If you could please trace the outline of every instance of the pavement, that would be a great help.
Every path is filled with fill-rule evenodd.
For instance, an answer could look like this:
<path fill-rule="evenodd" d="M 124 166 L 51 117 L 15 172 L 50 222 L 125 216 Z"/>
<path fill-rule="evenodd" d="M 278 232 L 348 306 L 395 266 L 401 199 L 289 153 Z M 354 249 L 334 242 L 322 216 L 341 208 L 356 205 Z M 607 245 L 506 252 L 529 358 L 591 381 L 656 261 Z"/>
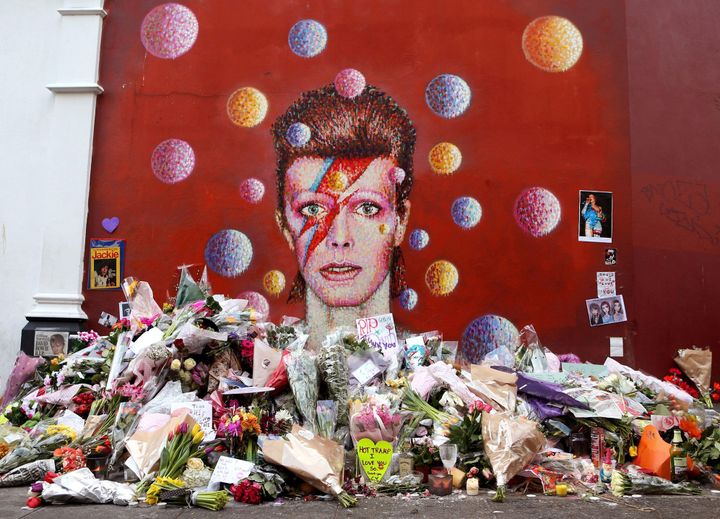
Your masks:
<path fill-rule="evenodd" d="M 487 493 L 471 497 L 457 493 L 444 498 L 412 498 L 392 497 L 360 498 L 357 507 L 345 510 L 333 501 L 311 501 L 291 500 L 254 506 L 229 502 L 224 510 L 219 512 L 197 509 L 147 507 L 143 505 L 128 507 L 109 505 L 51 505 L 32 510 L 23 508 L 26 500 L 27 487 L 0 488 L 0 519 L 72 519 L 107 516 L 114 519 L 221 519 L 240 516 L 244 518 L 281 519 L 347 518 L 358 519 L 406 518 L 415 519 L 425 518 L 444 519 L 477 518 L 513 519 L 520 518 L 545 519 L 576 518 L 600 519 L 611 514 L 612 519 L 640 518 L 683 519 L 717 519 L 720 515 L 720 492 L 705 491 L 700 496 L 651 496 L 635 498 L 588 500 L 573 496 L 563 498 L 509 494 L 506 503 L 492 503 Z"/>

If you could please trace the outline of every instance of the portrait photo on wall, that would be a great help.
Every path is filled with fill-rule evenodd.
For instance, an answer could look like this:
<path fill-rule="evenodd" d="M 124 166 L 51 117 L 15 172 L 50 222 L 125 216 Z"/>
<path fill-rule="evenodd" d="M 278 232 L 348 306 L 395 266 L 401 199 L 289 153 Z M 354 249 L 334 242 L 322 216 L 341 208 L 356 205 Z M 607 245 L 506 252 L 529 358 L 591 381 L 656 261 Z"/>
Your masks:
<path fill-rule="evenodd" d="M 579 241 L 588 242 L 612 243 L 613 223 L 612 193 L 600 191 L 582 190 L 579 193 L 579 218 L 578 237 Z"/>
<path fill-rule="evenodd" d="M 597 298 L 586 300 L 586 305 L 590 326 L 594 327 L 599 326 L 627 321 L 627 317 L 623 297 L 622 295 L 610 296 L 612 297 Z"/>
<path fill-rule="evenodd" d="M 607 248 L 609 249 L 605 249 L 605 265 L 615 265 L 617 262 L 617 250 L 614 248 Z"/>
<path fill-rule="evenodd" d="M 49 330 L 36 330 L 34 336 L 34 344 L 33 355 L 36 356 L 50 357 L 67 354 L 68 350 L 69 333 L 65 332 Z"/>
<path fill-rule="evenodd" d="M 93 290 L 110 289 L 120 289 L 120 282 L 123 278 L 124 248 L 124 240 L 91 240 L 89 260 L 90 269 L 88 273 L 88 288 Z"/>
<path fill-rule="evenodd" d="M 119 307 L 119 318 L 122 319 L 126 319 L 130 317 L 131 310 L 129 302 L 120 302 L 118 303 Z"/>

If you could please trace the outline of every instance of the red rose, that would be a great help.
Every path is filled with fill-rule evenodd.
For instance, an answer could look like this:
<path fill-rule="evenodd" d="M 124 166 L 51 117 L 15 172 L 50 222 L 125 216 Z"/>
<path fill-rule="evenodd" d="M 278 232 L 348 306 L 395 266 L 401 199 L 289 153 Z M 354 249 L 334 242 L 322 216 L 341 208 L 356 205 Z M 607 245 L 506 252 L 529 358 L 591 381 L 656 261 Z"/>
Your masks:
<path fill-rule="evenodd" d="M 42 505 L 42 500 L 37 497 L 29 497 L 26 503 L 29 508 L 36 508 Z"/>

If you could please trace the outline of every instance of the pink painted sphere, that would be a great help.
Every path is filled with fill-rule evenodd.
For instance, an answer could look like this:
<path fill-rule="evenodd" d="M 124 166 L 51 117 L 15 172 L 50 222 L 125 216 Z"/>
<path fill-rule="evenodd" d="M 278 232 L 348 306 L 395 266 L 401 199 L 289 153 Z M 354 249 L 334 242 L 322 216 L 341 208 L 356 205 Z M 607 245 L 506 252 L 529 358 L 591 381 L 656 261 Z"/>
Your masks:
<path fill-rule="evenodd" d="M 265 192 L 265 187 L 261 180 L 254 178 L 249 178 L 241 183 L 239 190 L 241 198 L 249 203 L 256 204 L 262 200 Z"/>
<path fill-rule="evenodd" d="M 268 319 L 270 308 L 267 299 L 260 293 L 253 291 L 244 291 L 237 295 L 237 299 L 243 299 L 248 301 L 248 306 L 258 313 L 257 320 L 260 321 L 264 321 Z"/>
<path fill-rule="evenodd" d="M 183 5 L 176 3 L 165 3 L 154 8 L 144 17 L 141 27 L 141 41 L 146 50 L 151 54 L 161 59 L 175 59 L 189 51 L 196 41 L 198 34 L 198 22 L 193 12 Z"/>
<path fill-rule="evenodd" d="M 160 143 L 154 150 L 151 157 L 151 168 L 155 176 L 164 183 L 169 184 L 174 184 L 185 180 L 193 171 L 195 164 L 195 155 L 191 146 L 186 142 L 179 139 L 169 139 Z"/>
<path fill-rule="evenodd" d="M 365 77 L 358 70 L 348 68 L 343 70 L 338 73 L 334 81 L 335 88 L 339 95 L 348 98 L 353 98 L 361 94 L 366 85 Z"/>

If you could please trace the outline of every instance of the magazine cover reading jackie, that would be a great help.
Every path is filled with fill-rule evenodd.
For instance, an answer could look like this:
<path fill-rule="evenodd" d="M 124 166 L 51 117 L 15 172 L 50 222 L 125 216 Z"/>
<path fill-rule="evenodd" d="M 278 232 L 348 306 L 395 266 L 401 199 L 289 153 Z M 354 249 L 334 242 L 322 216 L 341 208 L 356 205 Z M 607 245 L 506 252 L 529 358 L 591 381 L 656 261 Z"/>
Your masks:
<path fill-rule="evenodd" d="M 124 254 L 125 240 L 97 240 L 93 239 L 90 243 L 89 263 L 90 267 L 88 274 L 88 288 L 92 290 L 111 289 L 120 289 L 120 283 L 123 278 Z"/>

